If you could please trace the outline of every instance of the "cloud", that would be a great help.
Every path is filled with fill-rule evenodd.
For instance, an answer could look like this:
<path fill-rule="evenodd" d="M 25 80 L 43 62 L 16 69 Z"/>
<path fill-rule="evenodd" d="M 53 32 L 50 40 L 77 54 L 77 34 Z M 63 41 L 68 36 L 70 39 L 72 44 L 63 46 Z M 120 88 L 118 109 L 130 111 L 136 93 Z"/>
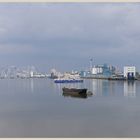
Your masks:
<path fill-rule="evenodd" d="M 127 63 L 128 57 L 133 56 L 137 56 L 136 60 L 134 61 L 134 58 L 130 58 L 137 65 L 140 40 L 140 3 L 84 3 L 64 3 L 60 4 L 50 3 L 39 3 L 35 4 L 26 3 L 22 4 L 0 4 L 0 53 L 9 55 L 10 54 L 14 54 L 16 59 L 20 56 L 17 54 L 26 54 L 30 55 L 31 62 L 34 62 L 35 56 L 38 55 L 36 59 L 38 63 L 44 62 L 48 59 L 57 65 L 61 67 L 65 67 L 60 63 L 62 62 L 66 64 L 65 56 L 72 61 L 81 60 L 80 65 L 85 62 L 88 57 L 94 56 L 97 63 L 99 62 L 106 63 L 103 61 L 108 61 L 111 63 L 122 63 L 118 60 L 123 59 L 124 63 L 123 64 Z M 19 57 L 23 57 L 22 55 Z"/>
<path fill-rule="evenodd" d="M 19 46 L 14 44 L 15 45 L 11 44 L 3 44 L 5 45 L 0 45 L 0 54 L 3 54 L 1 55 L 6 54 L 8 55 L 9 54 L 17 55 L 15 54 L 24 54 L 27 53 L 25 54 L 30 53 L 33 51 L 33 47 L 29 45 L 23 45 L 25 44 L 20 45 L 20 48 Z"/>

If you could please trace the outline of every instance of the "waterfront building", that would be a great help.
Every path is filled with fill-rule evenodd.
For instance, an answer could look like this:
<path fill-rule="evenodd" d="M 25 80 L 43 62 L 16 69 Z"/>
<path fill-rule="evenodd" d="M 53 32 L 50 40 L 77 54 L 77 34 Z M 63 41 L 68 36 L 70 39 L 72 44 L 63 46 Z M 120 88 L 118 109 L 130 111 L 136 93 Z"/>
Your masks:
<path fill-rule="evenodd" d="M 79 73 L 80 77 L 85 78 L 90 78 L 91 76 L 91 71 L 85 71 L 83 70 Z"/>
<path fill-rule="evenodd" d="M 30 71 L 30 77 L 32 78 L 34 76 L 34 72 L 32 71 Z"/>
<path fill-rule="evenodd" d="M 81 71 L 80 75 L 82 76 L 80 77 L 91 78 L 109 78 L 113 75 L 114 75 L 116 70 L 115 67 L 107 65 L 108 64 L 104 64 L 102 65 L 96 65 L 93 67 L 92 67 L 91 71 Z"/>
<path fill-rule="evenodd" d="M 136 67 L 134 66 L 124 66 L 124 76 L 127 80 L 131 80 L 136 78 Z"/>
<path fill-rule="evenodd" d="M 49 77 L 49 78 L 53 79 L 58 78 L 58 73 L 55 69 L 51 69 L 51 73 Z"/>
<path fill-rule="evenodd" d="M 107 65 L 108 64 L 105 64 L 101 65 L 97 65 L 92 68 L 92 70 L 91 74 L 96 77 L 107 78 L 111 77 L 111 74 L 112 76 L 115 72 L 115 67 Z"/>

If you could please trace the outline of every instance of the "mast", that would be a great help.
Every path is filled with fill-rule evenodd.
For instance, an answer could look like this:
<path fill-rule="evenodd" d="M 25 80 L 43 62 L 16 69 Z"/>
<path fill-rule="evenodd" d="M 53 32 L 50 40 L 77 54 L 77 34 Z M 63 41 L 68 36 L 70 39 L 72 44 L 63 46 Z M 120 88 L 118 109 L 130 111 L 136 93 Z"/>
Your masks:
<path fill-rule="evenodd" d="M 92 72 L 93 64 L 93 58 L 90 58 L 90 72 Z"/>

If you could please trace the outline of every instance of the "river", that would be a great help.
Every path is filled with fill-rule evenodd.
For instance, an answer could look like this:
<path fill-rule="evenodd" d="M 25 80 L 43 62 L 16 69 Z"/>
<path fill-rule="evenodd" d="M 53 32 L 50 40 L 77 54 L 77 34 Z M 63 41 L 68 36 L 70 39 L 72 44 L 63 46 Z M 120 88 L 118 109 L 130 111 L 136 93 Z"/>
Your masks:
<path fill-rule="evenodd" d="M 8 137 L 13 138 L 20 137 L 27 138 L 25 137 L 42 138 L 60 138 L 64 137 L 71 138 L 77 138 L 81 137 L 86 138 L 106 138 L 113 137 L 117 138 L 130 137 L 140 137 L 140 81 L 131 82 L 123 81 L 114 81 L 91 79 L 84 80 L 84 83 L 68 84 L 56 84 L 50 79 L 35 79 L 1 79 L 0 82 L 0 138 Z M 68 87 L 87 88 L 88 90 L 93 92 L 93 95 L 87 98 L 76 98 L 64 96 L 62 94 L 62 87 Z"/>

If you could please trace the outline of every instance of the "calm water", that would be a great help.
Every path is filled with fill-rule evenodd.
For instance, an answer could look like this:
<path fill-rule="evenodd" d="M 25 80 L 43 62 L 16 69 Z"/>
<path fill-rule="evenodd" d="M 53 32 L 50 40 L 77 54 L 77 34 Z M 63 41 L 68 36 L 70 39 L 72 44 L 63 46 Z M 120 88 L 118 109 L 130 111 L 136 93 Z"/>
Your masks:
<path fill-rule="evenodd" d="M 131 83 L 120 81 L 94 80 L 86 80 L 81 84 L 55 84 L 52 80 L 48 79 L 0 79 L 0 137 L 55 137 L 94 137 L 92 138 L 101 137 L 118 137 L 116 138 L 125 137 L 140 137 L 140 81 L 130 82 Z M 62 86 L 72 87 L 87 88 L 95 94 L 94 96 L 85 99 L 79 98 L 66 97 L 62 96 Z"/>

